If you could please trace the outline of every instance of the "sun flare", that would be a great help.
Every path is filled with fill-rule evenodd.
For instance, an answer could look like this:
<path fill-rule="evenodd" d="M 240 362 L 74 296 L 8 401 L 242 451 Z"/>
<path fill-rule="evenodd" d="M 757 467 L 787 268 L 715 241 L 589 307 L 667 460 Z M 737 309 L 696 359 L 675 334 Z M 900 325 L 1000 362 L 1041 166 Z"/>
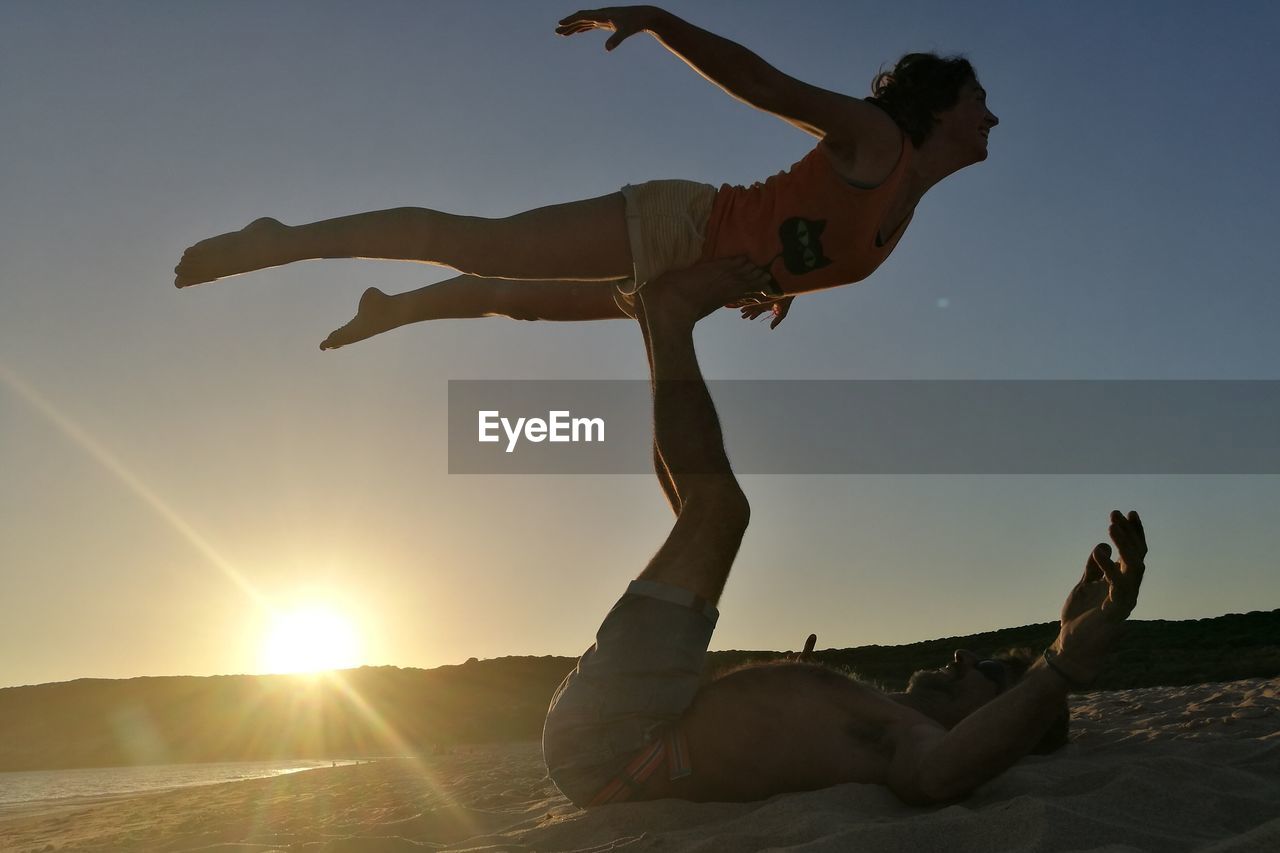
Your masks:
<path fill-rule="evenodd" d="M 359 635 L 350 619 L 333 609 L 325 606 L 307 606 L 279 613 L 274 620 L 263 647 L 262 658 L 263 671 L 271 673 L 307 673 L 361 666 L 362 649 Z"/>

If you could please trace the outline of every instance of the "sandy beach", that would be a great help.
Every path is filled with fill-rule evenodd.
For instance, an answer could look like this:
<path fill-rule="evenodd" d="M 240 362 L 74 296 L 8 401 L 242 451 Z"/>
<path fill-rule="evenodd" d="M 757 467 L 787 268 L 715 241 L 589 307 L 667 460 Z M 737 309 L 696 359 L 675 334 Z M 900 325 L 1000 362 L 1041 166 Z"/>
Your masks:
<path fill-rule="evenodd" d="M 1229 683 L 1091 693 L 1073 697 L 1073 743 L 1053 757 L 1029 757 L 961 803 L 935 808 L 908 808 L 881 787 L 854 784 L 745 804 L 696 804 L 672 800 L 611 806 L 585 813 L 568 803 L 546 779 L 537 743 L 459 748 L 418 762 L 401 760 L 317 770 L 293 775 L 101 801 L 38 803 L 0 812 L 0 849 L 7 851 L 315 851 L 321 853 L 456 850 L 589 851 L 623 850 L 740 851 L 752 850 L 1027 851 L 1271 851 L 1280 849 L 1280 679 L 1254 679 Z"/>

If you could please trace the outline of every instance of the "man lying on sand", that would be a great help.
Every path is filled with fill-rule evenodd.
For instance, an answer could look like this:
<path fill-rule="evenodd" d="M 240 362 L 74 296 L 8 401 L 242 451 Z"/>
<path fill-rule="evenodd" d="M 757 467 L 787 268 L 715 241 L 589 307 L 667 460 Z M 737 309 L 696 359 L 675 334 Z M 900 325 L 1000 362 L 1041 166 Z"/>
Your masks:
<path fill-rule="evenodd" d="M 593 644 L 553 695 L 542 744 L 550 778 L 571 801 L 581 806 L 670 797 L 698 800 L 744 801 L 849 782 L 883 784 L 910 805 L 936 803 L 961 798 L 1033 750 L 1062 717 L 1068 688 L 1091 681 L 1136 603 L 1148 547 L 1138 513 L 1111 512 L 1109 531 L 1120 561 L 1107 544 L 1096 545 L 1062 609 L 1060 634 L 1047 651 L 1020 674 L 1008 661 L 982 660 L 963 650 L 940 669 L 914 674 L 905 693 L 885 694 L 836 671 L 799 660 L 746 667 L 700 686 L 704 657 L 718 614 L 716 607 L 749 519 L 749 506 L 725 455 L 717 413 L 701 376 L 692 341 L 693 324 L 719 307 L 762 287 L 764 274 L 744 262 L 722 261 L 664 275 L 641 290 L 637 307 L 653 374 L 656 471 L 677 519 L 662 547 L 607 615 Z"/>

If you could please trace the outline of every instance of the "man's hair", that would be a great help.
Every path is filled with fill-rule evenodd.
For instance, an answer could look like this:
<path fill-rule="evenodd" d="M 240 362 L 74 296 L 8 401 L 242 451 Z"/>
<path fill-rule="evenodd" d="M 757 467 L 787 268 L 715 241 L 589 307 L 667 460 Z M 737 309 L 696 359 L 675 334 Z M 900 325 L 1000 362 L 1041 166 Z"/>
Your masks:
<path fill-rule="evenodd" d="M 976 74 L 970 62 L 961 56 L 940 57 L 935 53 L 910 53 L 902 57 L 891 70 L 881 69 L 872 81 L 870 97 L 865 100 L 885 110 L 917 147 L 923 144 L 932 131 L 935 120 L 934 114 L 948 109 L 957 103 L 960 87 L 968 80 L 976 80 Z"/>
<path fill-rule="evenodd" d="M 1032 754 L 1042 755 L 1054 752 L 1069 743 L 1070 710 L 1065 698 L 1058 713 L 1050 727 L 1031 751 Z M 1017 683 L 1039 656 L 1032 649 L 1024 647 L 1007 650 L 994 655 L 993 659 L 1000 661 L 1004 664 L 1010 674 L 1010 685 Z"/>

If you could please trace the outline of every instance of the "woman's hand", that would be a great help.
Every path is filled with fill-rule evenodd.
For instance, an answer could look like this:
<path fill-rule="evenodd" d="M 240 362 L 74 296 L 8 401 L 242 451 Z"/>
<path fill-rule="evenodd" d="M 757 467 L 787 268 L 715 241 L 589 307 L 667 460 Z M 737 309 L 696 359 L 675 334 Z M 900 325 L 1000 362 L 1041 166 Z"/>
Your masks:
<path fill-rule="evenodd" d="M 727 307 L 740 308 L 743 320 L 756 320 L 767 313 L 773 315 L 769 325 L 770 330 L 776 328 L 788 314 L 794 296 L 788 296 L 783 298 L 746 304 L 734 304 Z"/>
<path fill-rule="evenodd" d="M 598 29 L 614 32 L 605 42 L 605 49 L 610 52 L 630 36 L 650 28 L 662 12 L 654 6 L 625 6 L 579 11 L 561 20 L 556 29 L 557 34 L 568 36 Z"/>

